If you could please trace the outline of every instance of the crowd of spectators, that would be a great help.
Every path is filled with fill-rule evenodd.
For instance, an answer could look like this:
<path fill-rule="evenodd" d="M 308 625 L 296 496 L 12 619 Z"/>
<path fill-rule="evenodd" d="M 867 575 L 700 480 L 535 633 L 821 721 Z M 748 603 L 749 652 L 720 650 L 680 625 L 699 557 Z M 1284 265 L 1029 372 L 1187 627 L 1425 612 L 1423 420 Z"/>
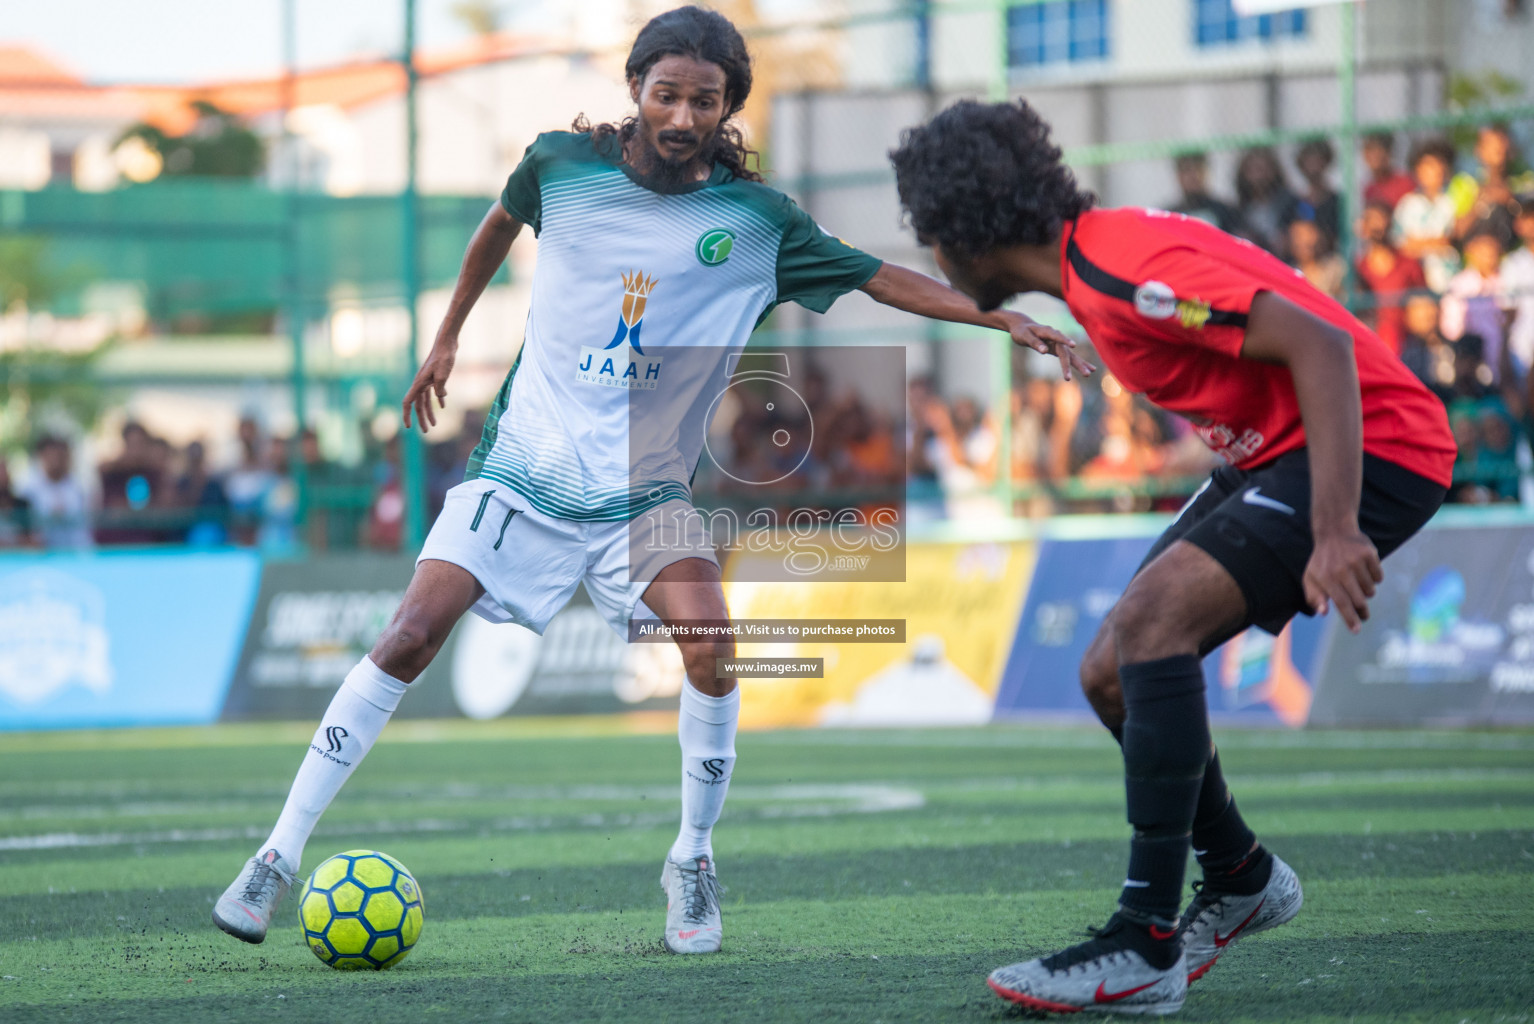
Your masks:
<path fill-rule="evenodd" d="M 0 548 L 36 547 L 54 550 L 86 550 L 98 545 L 239 545 L 283 552 L 302 542 L 311 549 L 359 547 L 393 552 L 401 547 L 404 512 L 398 437 L 373 446 L 357 464 L 348 466 L 324 458 L 316 433 L 307 429 L 297 437 L 268 437 L 254 417 L 239 421 L 235 456 L 221 469 L 212 465 L 204 442 L 195 440 L 179 448 L 133 419 L 122 425 L 119 452 L 90 471 L 76 473 L 73 444 L 58 434 L 46 434 L 35 440 L 25 474 L 13 482 L 7 461 L 0 459 Z M 429 447 L 428 475 L 436 512 L 450 476 L 460 478 L 468 452 L 460 443 Z M 299 524 L 299 464 L 309 500 L 306 522 Z"/>
<path fill-rule="evenodd" d="M 1468 503 L 1519 499 L 1519 456 L 1534 433 L 1534 189 L 1534 175 L 1524 163 L 1507 124 L 1481 126 L 1465 159 L 1447 138 L 1420 138 L 1410 145 L 1403 168 L 1397 164 L 1397 140 L 1388 133 L 1373 133 L 1362 139 L 1361 158 L 1367 173 L 1355 229 L 1352 267 L 1342 259 L 1338 195 L 1329 182 L 1335 152 L 1325 139 L 1305 143 L 1294 155 L 1294 189 L 1275 151 L 1265 146 L 1245 151 L 1238 162 L 1231 202 L 1220 199 L 1209 186 L 1207 162 L 1202 154 L 1179 156 L 1175 165 L 1181 196 L 1171 208 L 1247 238 L 1295 266 L 1317 289 L 1348 303 L 1446 404 L 1460 447 L 1451 499 Z"/>
<path fill-rule="evenodd" d="M 836 508 L 884 506 L 900 498 L 906 476 L 896 412 L 866 399 L 851 380 L 833 382 L 819 367 L 809 366 L 792 394 L 781 385 L 760 382 L 754 387 L 731 387 L 709 427 L 708 443 L 693 482 L 694 492 L 704 506 L 729 505 L 739 509 L 776 508 L 783 514 L 800 507 Z"/>
<path fill-rule="evenodd" d="M 1399 165 L 1400 142 L 1388 133 L 1367 134 L 1360 148 L 1366 179 L 1357 203 L 1350 266 L 1345 262 L 1339 196 L 1331 181 L 1336 153 L 1320 138 L 1298 147 L 1289 170 L 1271 147 L 1242 152 L 1227 199 L 1212 184 L 1205 154 L 1185 153 L 1174 164 L 1180 195 L 1169 208 L 1248 239 L 1290 263 L 1319 290 L 1347 303 L 1445 403 L 1459 449 L 1451 501 L 1518 501 L 1534 457 L 1534 180 L 1507 125 L 1481 127 L 1469 152 L 1461 155 L 1446 138 L 1417 138 Z M 897 411 L 870 406 L 853 388 L 834 389 L 814 370 L 802 384 L 816 427 L 795 421 L 793 404 L 746 403 L 714 423 L 711 454 L 730 461 L 700 479 L 726 496 L 782 476 L 784 458 L 796 463 L 788 486 L 841 496 L 850 503 L 880 502 L 904 483 L 913 519 L 1176 507 L 1212 466 L 1212 457 L 1183 420 L 1153 408 L 1104 372 L 1082 382 L 1016 373 L 1005 421 L 974 394 L 945 394 L 928 378 L 909 385 L 903 437 Z M 316 434 L 270 438 L 253 416 L 240 421 L 232 459 L 214 460 L 200 440 L 178 448 L 131 419 L 121 429 L 121 449 L 91 471 L 77 472 L 71 442 L 54 434 L 36 439 L 24 473 L 0 459 L 0 547 L 87 548 L 97 544 L 188 544 L 401 550 L 404 538 L 405 505 L 399 437 L 370 443 L 361 460 L 344 465 L 324 457 Z M 457 437 L 427 447 L 427 517 L 434 516 L 447 489 L 459 481 L 484 421 L 470 414 Z M 769 438 L 811 437 L 808 454 Z M 1004 464 L 1013 485 L 1010 509 L 998 485 Z M 306 489 L 304 522 L 299 523 L 299 485 Z"/>
<path fill-rule="evenodd" d="M 1527 465 L 1534 420 L 1534 174 L 1525 166 L 1506 124 L 1482 126 L 1464 160 L 1448 140 L 1434 137 L 1413 141 L 1400 168 L 1397 138 L 1378 132 L 1362 139 L 1361 158 L 1367 173 L 1354 224 L 1352 267 L 1344 260 L 1340 199 L 1332 181 L 1336 152 L 1323 138 L 1299 146 L 1288 171 L 1274 148 L 1256 147 L 1241 153 L 1229 194 L 1212 186 L 1207 155 L 1186 153 L 1173 161 L 1180 195 L 1167 207 L 1246 238 L 1294 266 L 1317 289 L 1349 305 L 1445 403 L 1460 449 L 1450 501 L 1468 502 L 1514 501 L 1520 499 L 1520 460 Z M 1052 511 L 1135 510 L 1174 507 L 1212 467 L 1212 457 L 1182 419 L 1157 410 L 1106 374 L 1068 383 L 1048 375 L 1016 382 L 1011 394 L 1009 451 L 1015 514 L 1040 514 Z M 911 385 L 907 452 L 912 508 L 952 517 L 1004 512 L 996 483 L 1002 445 L 999 419 L 972 396 L 943 396 L 925 379 Z"/>
<path fill-rule="evenodd" d="M 1142 511 L 1176 509 L 1215 464 L 1214 457 L 1185 420 L 1158 409 L 1123 387 L 1106 371 L 1080 382 L 1042 376 L 1019 380 L 1011 387 L 1006 452 L 1013 487 L 1012 514 L 1036 516 L 1057 512 Z M 976 518 L 1009 512 L 995 485 L 1002 465 L 1003 433 L 1000 423 L 974 396 L 961 396 L 950 402 L 937 395 L 929 381 L 922 379 L 911 383 L 908 425 L 909 496 L 914 517 Z"/>

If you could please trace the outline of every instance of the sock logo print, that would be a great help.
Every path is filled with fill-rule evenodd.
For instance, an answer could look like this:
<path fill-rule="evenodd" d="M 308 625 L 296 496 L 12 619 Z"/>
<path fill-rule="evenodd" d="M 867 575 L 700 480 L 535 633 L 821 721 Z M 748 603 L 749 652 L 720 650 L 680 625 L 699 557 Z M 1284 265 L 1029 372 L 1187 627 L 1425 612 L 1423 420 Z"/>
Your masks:
<path fill-rule="evenodd" d="M 708 779 L 690 772 L 686 773 L 689 778 L 706 785 L 720 785 L 728 782 L 729 778 L 726 772 L 728 761 L 724 758 L 707 758 L 699 762 L 703 770 L 708 774 Z"/>
<path fill-rule="evenodd" d="M 338 726 L 326 727 L 324 732 L 327 748 L 323 749 L 316 743 L 311 743 L 311 750 L 318 754 L 323 758 L 345 767 L 350 767 L 352 762 L 343 760 L 335 755 L 343 749 L 343 741 L 351 735 L 344 727 Z"/>
<path fill-rule="evenodd" d="M 333 726 L 326 728 L 327 752 L 332 753 L 339 752 L 342 748 L 342 741 L 350 735 L 345 728 L 338 726 Z"/>

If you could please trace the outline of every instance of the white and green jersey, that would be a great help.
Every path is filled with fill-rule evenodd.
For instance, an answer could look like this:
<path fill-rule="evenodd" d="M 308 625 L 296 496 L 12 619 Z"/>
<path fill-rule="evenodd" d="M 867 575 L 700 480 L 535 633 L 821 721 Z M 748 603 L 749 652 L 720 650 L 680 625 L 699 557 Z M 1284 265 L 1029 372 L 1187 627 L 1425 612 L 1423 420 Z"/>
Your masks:
<path fill-rule="evenodd" d="M 540 244 L 522 351 L 498 394 L 465 476 L 504 483 L 547 516 L 584 521 L 624 521 L 670 499 L 690 500 L 689 481 L 702 453 L 707 409 L 726 384 L 727 359 L 741 350 L 755 326 L 778 304 L 790 300 L 822 313 L 840 296 L 867 283 L 881 262 L 829 235 L 782 193 L 716 166 L 708 179 L 665 194 L 639 183 L 611 138 L 600 149 L 589 133 L 554 132 L 538 136 L 508 181 L 500 201 L 509 214 L 534 229 Z"/>

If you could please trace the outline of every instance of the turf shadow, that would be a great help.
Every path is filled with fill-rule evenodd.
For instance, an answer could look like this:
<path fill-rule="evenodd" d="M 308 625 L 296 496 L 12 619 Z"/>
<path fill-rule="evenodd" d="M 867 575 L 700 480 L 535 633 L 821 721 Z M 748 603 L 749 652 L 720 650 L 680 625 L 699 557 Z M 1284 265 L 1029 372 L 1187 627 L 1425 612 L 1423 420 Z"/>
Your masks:
<path fill-rule="evenodd" d="M 721 863 L 726 905 L 791 900 L 833 901 L 918 894 L 1024 893 L 1030 891 L 1116 888 L 1122 876 L 1126 845 L 1112 841 L 898 848 L 807 856 L 747 856 Z M 431 920 L 648 909 L 659 906 L 658 864 L 623 863 L 600 866 L 558 866 L 445 876 L 420 875 Z M 1534 874 L 1534 833 L 1513 831 L 1483 831 L 1474 833 L 1382 833 L 1361 837 L 1307 835 L 1281 838 L 1275 849 L 1307 879 L 1424 878 L 1447 874 Z M 215 891 L 202 887 L 14 895 L 0 898 L 0 933 L 10 941 L 122 935 L 125 941 L 167 932 L 207 929 Z M 278 927 L 290 927 L 296 913 L 290 900 L 280 912 Z"/>

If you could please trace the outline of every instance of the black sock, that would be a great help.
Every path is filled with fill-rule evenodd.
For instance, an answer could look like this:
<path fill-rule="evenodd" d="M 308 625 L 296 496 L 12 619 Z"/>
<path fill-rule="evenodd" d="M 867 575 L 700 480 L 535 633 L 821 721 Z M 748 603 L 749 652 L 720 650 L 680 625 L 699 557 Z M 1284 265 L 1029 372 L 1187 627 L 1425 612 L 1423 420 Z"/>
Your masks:
<path fill-rule="evenodd" d="M 1137 829 L 1132 838 L 1128 869 L 1120 903 L 1132 918 L 1146 925 L 1158 924 L 1163 932 L 1176 926 L 1179 916 L 1182 884 L 1184 879 L 1189 843 L 1187 834 L 1158 835 Z"/>
<path fill-rule="evenodd" d="M 1113 737 L 1122 749 L 1124 741 L 1124 734 L 1123 725 L 1117 726 L 1105 726 Z"/>
<path fill-rule="evenodd" d="M 1121 910 L 1119 915 L 1122 920 L 1124 944 L 1139 953 L 1151 967 L 1160 970 L 1170 969 L 1182 955 L 1182 944 L 1175 927 L 1165 927 L 1143 921 L 1133 911 Z"/>
<path fill-rule="evenodd" d="M 1130 868 L 1119 903 L 1135 918 L 1165 929 L 1177 922 L 1192 825 L 1211 750 L 1204 681 L 1198 657 L 1190 654 L 1119 666 L 1126 711 L 1123 733 L 1128 820 L 1135 830 L 1131 845 Z"/>
<path fill-rule="evenodd" d="M 1222 887 L 1232 884 L 1241 889 L 1239 882 L 1249 878 L 1264 859 L 1265 853 L 1241 815 L 1223 777 L 1218 751 L 1214 752 L 1206 768 L 1192 829 L 1192 848 L 1207 880 Z"/>
<path fill-rule="evenodd" d="M 1204 879 L 1206 885 L 1221 892 L 1245 895 L 1253 895 L 1264 890 L 1271 878 L 1273 858 L 1260 843 L 1234 867 L 1220 872 L 1212 872 L 1205 868 Z"/>

